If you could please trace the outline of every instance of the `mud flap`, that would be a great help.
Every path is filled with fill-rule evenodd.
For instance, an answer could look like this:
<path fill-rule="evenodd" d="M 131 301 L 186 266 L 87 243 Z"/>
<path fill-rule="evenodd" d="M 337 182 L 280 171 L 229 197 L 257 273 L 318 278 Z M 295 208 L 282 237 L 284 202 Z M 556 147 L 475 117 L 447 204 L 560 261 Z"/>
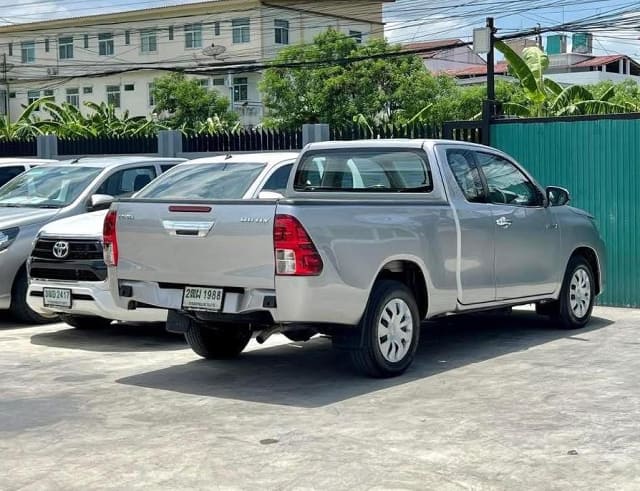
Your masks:
<path fill-rule="evenodd" d="M 166 325 L 166 330 L 171 333 L 182 334 L 188 332 L 191 326 L 192 320 L 188 317 L 176 311 L 170 310 L 168 313 Z"/>

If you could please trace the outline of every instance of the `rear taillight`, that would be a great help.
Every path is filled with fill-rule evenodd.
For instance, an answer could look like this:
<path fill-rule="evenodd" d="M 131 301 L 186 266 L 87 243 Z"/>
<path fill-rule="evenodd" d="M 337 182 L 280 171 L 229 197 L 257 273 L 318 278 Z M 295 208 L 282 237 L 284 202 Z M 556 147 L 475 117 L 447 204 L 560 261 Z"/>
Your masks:
<path fill-rule="evenodd" d="M 109 211 L 104 219 L 103 230 L 103 251 L 105 263 L 109 266 L 117 266 L 118 262 L 118 249 L 116 228 L 117 218 L 117 211 Z"/>
<path fill-rule="evenodd" d="M 322 272 L 323 262 L 316 248 L 308 234 L 302 225 L 295 217 L 288 215 L 276 215 L 273 234 L 276 266 L 276 275 L 297 276 L 317 276 Z"/>

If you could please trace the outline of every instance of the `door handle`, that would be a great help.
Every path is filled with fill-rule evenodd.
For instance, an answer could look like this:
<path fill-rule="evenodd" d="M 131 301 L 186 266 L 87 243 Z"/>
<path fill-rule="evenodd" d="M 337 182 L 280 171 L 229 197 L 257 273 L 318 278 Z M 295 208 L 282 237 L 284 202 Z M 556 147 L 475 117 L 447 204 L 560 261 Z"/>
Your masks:
<path fill-rule="evenodd" d="M 508 228 L 512 225 L 512 221 L 506 218 L 506 217 L 502 217 L 498 219 L 497 218 L 496 223 L 497 225 L 502 228 Z"/>
<path fill-rule="evenodd" d="M 545 227 L 550 230 L 554 230 L 558 229 L 559 225 L 556 223 L 552 223 L 554 224 L 549 224 Z"/>

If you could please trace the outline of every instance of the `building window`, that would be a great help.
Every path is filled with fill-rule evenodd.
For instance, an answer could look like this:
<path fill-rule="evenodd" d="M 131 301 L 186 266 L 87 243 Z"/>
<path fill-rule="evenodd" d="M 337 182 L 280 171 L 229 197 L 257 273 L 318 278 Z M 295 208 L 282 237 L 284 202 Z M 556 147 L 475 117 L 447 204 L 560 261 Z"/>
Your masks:
<path fill-rule="evenodd" d="M 223 86 L 225 85 L 225 81 L 224 78 L 214 78 L 212 81 L 213 86 Z"/>
<path fill-rule="evenodd" d="M 28 103 L 29 105 L 40 99 L 40 91 L 38 90 L 28 90 L 27 95 Z"/>
<path fill-rule="evenodd" d="M 8 54 L 9 56 L 13 56 L 13 43 L 9 43 L 8 46 Z"/>
<path fill-rule="evenodd" d="M 274 20 L 275 34 L 275 44 L 288 45 L 289 43 L 289 22 L 285 20 L 278 20 Z"/>
<path fill-rule="evenodd" d="M 125 38 L 125 45 L 130 45 L 130 31 L 126 30 L 124 34 Z"/>
<path fill-rule="evenodd" d="M 248 100 L 248 80 L 245 76 L 241 78 L 233 78 L 233 102 L 244 102 Z"/>
<path fill-rule="evenodd" d="M 207 89 L 209 88 L 209 79 L 198 79 L 198 82 L 201 87 Z"/>
<path fill-rule="evenodd" d="M 142 30 L 140 34 L 140 39 L 141 53 L 145 54 L 157 52 L 157 35 L 155 29 Z"/>
<path fill-rule="evenodd" d="M 148 95 L 149 93 L 148 101 L 148 105 L 152 107 L 155 106 L 155 100 L 154 95 L 155 85 L 153 82 L 149 82 L 151 83 L 148 83 Z"/>
<path fill-rule="evenodd" d="M 114 42 L 112 33 L 102 33 L 98 34 L 99 48 L 99 56 L 114 56 Z"/>
<path fill-rule="evenodd" d="M 173 26 L 169 26 L 168 30 L 168 34 L 169 40 L 173 40 L 174 38 L 174 30 Z"/>
<path fill-rule="evenodd" d="M 220 36 L 221 31 L 220 27 L 220 23 L 221 22 L 217 21 L 215 22 L 214 23 L 214 35 L 216 36 Z"/>
<path fill-rule="evenodd" d="M 250 43 L 250 18 L 240 18 L 238 19 L 232 19 L 232 41 L 234 44 L 243 43 Z"/>
<path fill-rule="evenodd" d="M 363 40 L 363 35 L 361 31 L 350 30 L 349 33 L 349 37 L 350 37 L 355 40 L 357 44 L 361 44 Z"/>
<path fill-rule="evenodd" d="M 49 38 L 45 38 L 44 43 L 45 52 L 49 53 L 48 52 L 50 51 L 50 47 Z"/>
<path fill-rule="evenodd" d="M 58 39 L 59 53 L 59 57 L 61 60 L 68 59 L 74 59 L 74 54 L 73 37 L 62 37 Z"/>
<path fill-rule="evenodd" d="M 189 49 L 198 48 L 202 48 L 202 24 L 188 24 L 184 26 L 185 40 L 185 48 Z"/>
<path fill-rule="evenodd" d="M 70 88 L 66 89 L 66 102 L 71 105 L 77 108 L 79 108 L 79 89 L 77 88 Z"/>
<path fill-rule="evenodd" d="M 84 49 L 88 49 L 89 47 L 89 36 L 88 34 L 84 34 L 83 41 L 83 45 Z"/>
<path fill-rule="evenodd" d="M 121 108 L 121 100 L 120 85 L 110 85 L 106 87 L 107 97 L 107 103 L 112 106 L 116 108 Z"/>
<path fill-rule="evenodd" d="M 83 94 L 92 94 L 93 92 L 93 88 L 90 86 L 86 86 L 84 87 L 83 88 Z"/>
<path fill-rule="evenodd" d="M 35 63 L 35 41 L 27 41 L 21 43 L 21 59 L 22 63 Z"/>
<path fill-rule="evenodd" d="M 54 90 L 52 89 L 45 89 L 43 93 L 44 97 L 54 97 Z"/>
<path fill-rule="evenodd" d="M 135 89 L 135 85 L 133 84 L 125 84 L 124 87 L 124 91 L 134 91 Z"/>
<path fill-rule="evenodd" d="M 16 98 L 16 92 L 10 92 L 9 94 L 9 98 Z"/>

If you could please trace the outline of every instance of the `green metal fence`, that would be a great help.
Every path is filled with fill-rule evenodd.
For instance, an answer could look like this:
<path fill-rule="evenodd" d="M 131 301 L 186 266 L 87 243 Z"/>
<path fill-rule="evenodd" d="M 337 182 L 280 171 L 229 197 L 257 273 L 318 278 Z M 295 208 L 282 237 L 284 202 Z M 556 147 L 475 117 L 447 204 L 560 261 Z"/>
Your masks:
<path fill-rule="evenodd" d="M 578 118 L 559 120 L 542 120 L 522 122 L 499 122 L 491 126 L 491 145 L 513 156 L 530 171 L 542 185 L 558 185 L 568 188 L 572 195 L 572 204 L 594 214 L 608 250 L 608 280 L 605 293 L 600 299 L 600 304 L 624 307 L 640 307 L 640 186 L 640 115 L 622 117 Z"/>

